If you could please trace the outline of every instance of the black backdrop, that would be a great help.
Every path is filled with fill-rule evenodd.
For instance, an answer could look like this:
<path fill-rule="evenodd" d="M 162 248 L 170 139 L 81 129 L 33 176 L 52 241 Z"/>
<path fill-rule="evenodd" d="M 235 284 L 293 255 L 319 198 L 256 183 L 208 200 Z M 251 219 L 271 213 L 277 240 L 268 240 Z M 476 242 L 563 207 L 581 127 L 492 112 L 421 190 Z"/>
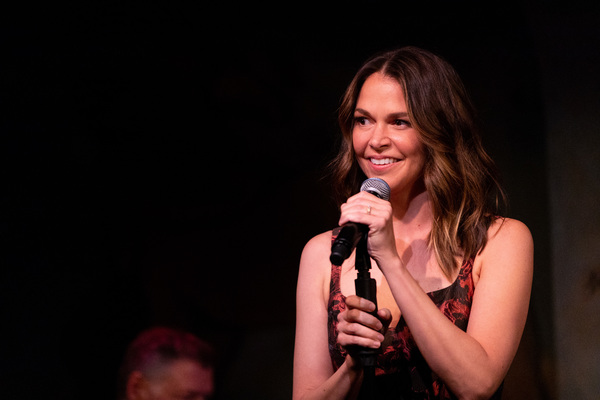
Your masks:
<path fill-rule="evenodd" d="M 322 175 L 337 143 L 336 109 L 344 89 L 361 63 L 374 52 L 405 45 L 420 45 L 445 57 L 458 69 L 474 99 L 487 134 L 484 140 L 502 170 L 511 199 L 511 215 L 527 222 L 536 237 L 536 263 L 548 264 L 544 137 L 539 71 L 533 29 L 537 8 L 504 3 L 501 8 L 476 8 L 461 2 L 432 2 L 420 7 L 378 2 L 326 12 L 314 5 L 299 2 L 261 9 L 168 2 L 158 5 L 109 2 L 26 8 L 3 17 L 2 138 L 3 175 L 1 240 L 6 247 L 0 278 L 2 308 L 1 385 L 10 398 L 107 399 L 113 395 L 115 371 L 127 342 L 141 329 L 156 323 L 186 328 L 214 342 L 221 355 L 219 385 L 222 398 L 289 398 L 291 391 L 295 283 L 300 252 L 308 238 L 335 225 L 338 216 Z M 534 332 L 551 326 L 551 313 L 533 315 Z M 548 351 L 550 338 L 539 336 L 537 352 Z M 541 272 L 535 285 L 549 287 L 549 272 Z M 551 299 L 551 294 L 538 290 L 537 298 Z"/>

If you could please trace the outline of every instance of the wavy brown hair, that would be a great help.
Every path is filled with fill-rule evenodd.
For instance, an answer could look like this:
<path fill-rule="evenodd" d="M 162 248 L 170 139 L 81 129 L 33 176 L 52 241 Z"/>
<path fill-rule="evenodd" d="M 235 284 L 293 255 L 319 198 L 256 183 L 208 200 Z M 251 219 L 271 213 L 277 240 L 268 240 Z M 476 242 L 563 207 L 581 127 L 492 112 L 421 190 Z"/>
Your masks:
<path fill-rule="evenodd" d="M 456 258 L 473 259 L 486 245 L 488 228 L 500 213 L 500 205 L 506 205 L 506 197 L 500 183 L 494 162 L 484 150 L 475 121 L 475 112 L 461 79 L 449 63 L 428 51 L 413 47 L 406 47 L 383 53 L 368 60 L 359 70 L 345 92 L 337 119 L 343 136 L 338 154 L 331 164 L 331 173 L 338 202 L 342 202 L 358 191 L 361 183 L 366 177 L 358 165 L 352 142 L 355 106 L 362 86 L 367 78 L 374 73 L 379 72 L 398 81 L 403 89 L 411 122 L 416 129 L 425 148 L 426 160 L 423 175 L 425 186 L 431 200 L 434 220 L 429 242 L 444 273 L 450 278 L 458 267 Z"/>

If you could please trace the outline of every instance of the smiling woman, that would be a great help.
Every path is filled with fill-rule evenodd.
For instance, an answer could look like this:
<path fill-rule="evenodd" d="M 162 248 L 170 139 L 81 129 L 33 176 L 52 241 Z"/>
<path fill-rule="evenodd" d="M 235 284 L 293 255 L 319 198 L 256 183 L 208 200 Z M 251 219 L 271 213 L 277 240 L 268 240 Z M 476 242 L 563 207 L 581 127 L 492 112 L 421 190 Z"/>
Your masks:
<path fill-rule="evenodd" d="M 502 383 L 518 347 L 527 316 L 533 271 L 533 242 L 527 227 L 518 221 L 501 217 L 498 205 L 504 196 L 496 175 L 494 164 L 483 148 L 473 120 L 473 110 L 462 83 L 452 67 L 436 55 L 418 48 L 408 47 L 378 55 L 365 63 L 348 87 L 339 112 L 342 141 L 338 155 L 332 164 L 334 181 L 341 206 L 340 227 L 351 222 L 368 227 L 368 254 L 378 267 L 372 271 L 377 287 L 377 304 L 355 295 L 353 285 L 356 274 L 353 255 L 340 266 L 330 265 L 329 257 L 336 230 L 317 235 L 307 243 L 301 257 L 297 289 L 297 314 L 293 393 L 295 399 L 331 399 L 362 398 L 363 369 L 355 346 L 380 349 L 375 366 L 376 399 L 403 399 L 500 398 Z M 390 185 L 391 195 L 388 202 L 364 191 L 355 194 L 365 178 L 381 178 Z"/>
<path fill-rule="evenodd" d="M 467 257 L 473 257 L 478 249 L 486 245 L 488 228 L 496 216 L 501 214 L 499 207 L 506 197 L 500 184 L 495 164 L 484 150 L 474 119 L 475 112 L 461 79 L 446 61 L 427 51 L 413 47 L 406 48 L 372 57 L 358 72 L 346 91 L 341 105 L 338 119 L 342 134 L 342 144 L 336 158 L 332 163 L 334 190 L 340 204 L 357 191 L 362 181 L 367 178 L 356 154 L 354 134 L 361 126 L 356 119 L 370 116 L 359 101 L 371 101 L 373 109 L 383 107 L 379 101 L 392 102 L 386 122 L 390 125 L 400 118 L 402 126 L 417 135 L 424 148 L 426 160 L 423 172 L 423 183 L 426 187 L 436 214 L 435 224 L 432 231 L 432 244 L 442 268 L 450 276 L 459 265 L 455 260 L 456 255 L 464 252 Z M 374 82 L 377 75 L 386 83 L 388 92 L 370 93 Z"/>
<path fill-rule="evenodd" d="M 405 193 L 405 201 L 409 200 L 410 189 L 420 177 L 425 163 L 424 147 L 421 142 L 417 131 L 411 124 L 407 109 L 403 88 L 396 80 L 381 73 L 374 73 L 366 79 L 358 97 L 354 115 L 355 123 L 352 132 L 352 141 L 356 159 L 360 168 L 367 177 L 377 177 L 385 180 L 395 191 L 391 194 L 398 199 Z"/>

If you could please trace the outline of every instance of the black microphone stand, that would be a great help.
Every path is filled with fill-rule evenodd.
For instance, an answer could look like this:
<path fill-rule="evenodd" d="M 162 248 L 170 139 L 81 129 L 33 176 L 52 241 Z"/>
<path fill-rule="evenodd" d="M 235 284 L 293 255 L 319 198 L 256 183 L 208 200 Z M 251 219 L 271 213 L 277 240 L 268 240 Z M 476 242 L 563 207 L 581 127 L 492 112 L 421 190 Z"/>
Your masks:
<path fill-rule="evenodd" d="M 375 310 L 371 314 L 377 317 L 376 281 L 371 278 L 369 270 L 371 269 L 371 260 L 367 250 L 367 244 L 368 230 L 363 234 L 356 247 L 355 266 L 357 273 L 357 277 L 355 280 L 355 285 L 356 295 L 371 301 L 375 304 Z M 368 399 L 376 399 L 376 387 L 374 382 L 376 361 L 379 350 L 357 346 L 355 353 L 362 363 L 364 375 L 363 382 L 361 388 L 361 398 Z"/>

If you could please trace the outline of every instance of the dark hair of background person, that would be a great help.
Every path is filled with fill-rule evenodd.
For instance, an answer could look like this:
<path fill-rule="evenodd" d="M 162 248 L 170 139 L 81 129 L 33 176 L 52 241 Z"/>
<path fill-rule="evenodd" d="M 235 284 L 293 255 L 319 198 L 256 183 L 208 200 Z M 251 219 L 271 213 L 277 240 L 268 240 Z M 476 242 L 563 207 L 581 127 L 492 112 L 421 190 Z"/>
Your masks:
<path fill-rule="evenodd" d="M 165 327 L 154 327 L 141 332 L 131 343 L 128 347 L 118 372 L 117 383 L 117 400 L 126 400 L 126 390 L 128 378 L 133 371 L 139 371 L 143 373 L 157 367 L 167 365 L 172 362 L 183 359 L 188 359 L 194 361 L 207 368 L 214 368 L 215 362 L 215 355 L 212 347 L 191 333 L 176 329 Z"/>

